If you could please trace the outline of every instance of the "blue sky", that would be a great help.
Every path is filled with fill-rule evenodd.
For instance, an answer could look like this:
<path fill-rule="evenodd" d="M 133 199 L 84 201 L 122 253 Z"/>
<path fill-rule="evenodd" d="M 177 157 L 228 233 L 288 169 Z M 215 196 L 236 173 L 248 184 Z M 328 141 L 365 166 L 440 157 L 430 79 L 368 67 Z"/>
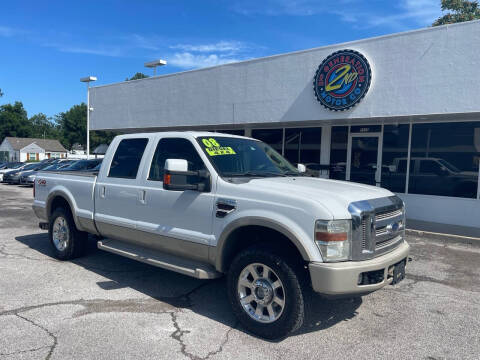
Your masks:
<path fill-rule="evenodd" d="M 160 58 L 167 60 L 168 65 L 158 70 L 158 75 L 305 49 L 425 27 L 441 15 L 440 0 L 263 0 L 141 1 L 86 0 L 78 1 L 18 1 L 3 1 L 0 22 L 0 88 L 6 94 L 0 100 L 0 104 L 22 101 L 30 116 L 42 112 L 50 116 L 69 109 L 73 105 L 86 100 L 85 85 L 79 82 L 80 77 L 94 75 L 98 77 L 96 86 L 121 81 L 137 72 L 142 72 L 151 75 L 152 71 L 143 67 L 144 62 Z"/>

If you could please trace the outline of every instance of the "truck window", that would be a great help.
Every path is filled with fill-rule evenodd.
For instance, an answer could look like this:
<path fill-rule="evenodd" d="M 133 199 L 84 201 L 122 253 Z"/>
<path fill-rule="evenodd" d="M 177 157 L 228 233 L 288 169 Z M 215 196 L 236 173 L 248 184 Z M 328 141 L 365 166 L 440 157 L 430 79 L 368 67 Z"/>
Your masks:
<path fill-rule="evenodd" d="M 165 161 L 168 159 L 185 159 L 188 163 L 188 171 L 195 171 L 206 169 L 204 164 L 197 151 L 189 140 L 182 138 L 165 138 L 160 140 L 155 151 L 151 166 L 150 168 L 148 180 L 163 181 L 163 176 Z"/>
<path fill-rule="evenodd" d="M 420 167 L 419 171 L 421 174 L 425 174 L 432 173 L 437 174 L 441 171 L 441 167 L 440 166 L 437 162 L 429 160 L 421 160 L 420 163 Z"/>
<path fill-rule="evenodd" d="M 133 139 L 124 139 L 119 143 L 111 164 L 108 176 L 111 177 L 120 178 L 135 179 L 137 175 L 138 169 L 145 149 L 148 142 L 148 138 L 135 138 Z"/>

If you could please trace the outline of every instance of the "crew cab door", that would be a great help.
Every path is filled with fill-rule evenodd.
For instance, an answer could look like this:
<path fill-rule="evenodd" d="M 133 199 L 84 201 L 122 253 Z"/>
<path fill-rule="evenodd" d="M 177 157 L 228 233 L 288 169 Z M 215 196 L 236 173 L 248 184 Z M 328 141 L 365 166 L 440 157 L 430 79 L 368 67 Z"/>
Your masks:
<path fill-rule="evenodd" d="M 145 166 L 143 158 L 149 139 L 143 138 L 125 138 L 120 141 L 112 157 L 104 160 L 108 163 L 104 165 L 99 174 L 95 188 L 95 220 L 97 228 L 102 236 L 108 237 L 129 242 L 135 242 L 139 235 L 136 228 L 137 216 L 141 191 L 140 185 L 137 179 L 141 173 L 140 169 Z"/>
<path fill-rule="evenodd" d="M 166 252 L 198 260 L 208 260 L 208 246 L 212 244 L 214 239 L 212 228 L 214 200 L 214 194 L 212 190 L 202 192 L 190 190 L 181 191 L 167 190 L 163 189 L 163 179 L 165 160 L 170 159 L 184 159 L 188 161 L 188 171 L 207 170 L 206 166 L 193 144 L 189 139 L 177 137 L 161 137 L 156 146 L 149 166 L 144 169 L 143 184 L 144 201 L 139 208 L 137 227 L 148 241 L 148 246 Z"/>

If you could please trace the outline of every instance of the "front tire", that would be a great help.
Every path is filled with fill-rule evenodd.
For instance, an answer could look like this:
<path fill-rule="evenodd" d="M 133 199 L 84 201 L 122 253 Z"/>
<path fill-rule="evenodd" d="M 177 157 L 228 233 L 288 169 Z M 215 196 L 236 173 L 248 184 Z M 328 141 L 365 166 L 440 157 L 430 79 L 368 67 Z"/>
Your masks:
<path fill-rule="evenodd" d="M 285 261 L 284 257 L 264 247 L 252 247 L 242 252 L 233 260 L 228 273 L 228 295 L 234 313 L 245 328 L 249 331 L 261 337 L 268 339 L 276 339 L 284 337 L 296 330 L 303 324 L 304 316 L 304 301 L 299 278 L 292 265 Z"/>
<path fill-rule="evenodd" d="M 60 260 L 68 260 L 76 258 L 83 255 L 87 239 L 87 233 L 79 231 L 76 227 L 72 216 L 70 212 L 63 208 L 56 208 L 52 214 L 49 224 L 49 238 L 52 245 L 55 257 Z"/>

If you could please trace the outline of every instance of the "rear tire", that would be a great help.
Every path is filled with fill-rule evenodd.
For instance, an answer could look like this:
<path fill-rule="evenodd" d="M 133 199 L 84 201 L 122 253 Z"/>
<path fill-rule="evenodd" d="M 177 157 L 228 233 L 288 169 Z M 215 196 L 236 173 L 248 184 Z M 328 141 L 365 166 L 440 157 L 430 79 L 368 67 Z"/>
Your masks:
<path fill-rule="evenodd" d="M 83 255 L 86 245 L 88 234 L 77 229 L 70 211 L 63 208 L 56 208 L 50 217 L 49 228 L 49 238 L 52 245 L 55 257 L 60 260 L 68 260 L 76 258 Z"/>
<path fill-rule="evenodd" d="M 304 301 L 300 281 L 294 266 L 285 261 L 285 257 L 264 246 L 255 246 L 242 252 L 233 260 L 228 273 L 228 295 L 234 313 L 245 328 L 249 331 L 261 337 L 272 340 L 284 337 L 302 326 L 304 318 Z"/>

